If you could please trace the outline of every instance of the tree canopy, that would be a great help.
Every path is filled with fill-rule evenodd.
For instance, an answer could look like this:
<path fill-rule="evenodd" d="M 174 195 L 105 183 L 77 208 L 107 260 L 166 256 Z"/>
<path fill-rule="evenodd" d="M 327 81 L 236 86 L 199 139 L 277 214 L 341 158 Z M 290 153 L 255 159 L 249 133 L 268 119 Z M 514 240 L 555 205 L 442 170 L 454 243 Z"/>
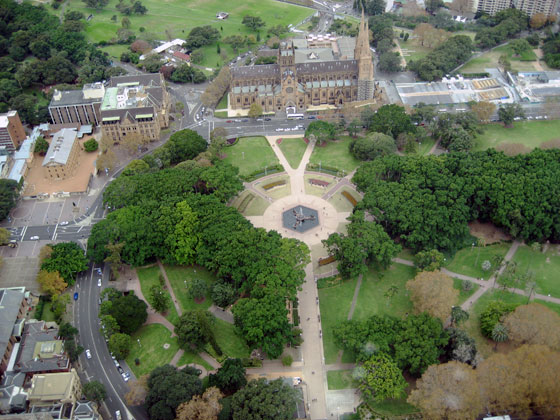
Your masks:
<path fill-rule="evenodd" d="M 100 311 L 100 315 L 109 315 L 113 317 L 119 326 L 122 333 L 130 335 L 139 329 L 143 325 L 147 318 L 147 304 L 132 293 L 125 295 L 118 292 L 109 297 L 108 303 L 111 305 L 102 305 Z"/>
<path fill-rule="evenodd" d="M 531 303 L 527 305 L 521 305 L 505 316 L 503 323 L 507 331 L 510 340 L 520 344 L 539 344 L 546 345 L 552 349 L 556 350 L 560 350 L 560 317 L 557 313 L 545 306 L 537 303 Z"/>
<path fill-rule="evenodd" d="M 87 260 L 81 247 L 75 242 L 62 242 L 51 246 L 52 252 L 49 257 L 44 259 L 41 264 L 41 270 L 52 272 L 58 272 L 65 282 L 69 285 L 75 284 L 76 278 L 76 274 L 87 269 Z"/>
<path fill-rule="evenodd" d="M 16 205 L 16 201 L 19 195 L 19 188 L 17 182 L 12 180 L 4 179 L 0 179 L 0 221 L 4 220 L 8 216 L 10 212 Z"/>
<path fill-rule="evenodd" d="M 269 382 L 265 379 L 251 380 L 246 386 L 234 394 L 231 404 L 232 414 L 233 420 L 267 420 L 271 419 L 280 420 L 291 420 L 296 410 L 296 403 L 297 401 L 296 392 L 292 387 L 285 384 L 280 378 Z"/>
<path fill-rule="evenodd" d="M 407 282 L 406 287 L 411 294 L 411 300 L 417 313 L 426 312 L 432 316 L 444 321 L 451 315 L 451 308 L 459 295 L 459 291 L 453 287 L 453 279 L 440 271 L 428 272 L 426 271 L 418 273 L 415 278 Z"/>
<path fill-rule="evenodd" d="M 402 397 L 405 389 L 408 385 L 403 376 L 401 371 L 393 360 L 387 355 L 383 353 L 379 353 L 373 355 L 355 370 L 354 376 L 359 380 L 359 388 L 362 394 L 367 398 L 379 402 L 389 399 L 396 399 Z"/>
<path fill-rule="evenodd" d="M 246 385 L 247 382 L 245 374 L 245 368 L 242 363 L 241 359 L 228 358 L 217 371 L 215 374 L 209 375 L 209 386 L 216 386 L 227 395 L 231 395 Z"/>
<path fill-rule="evenodd" d="M 410 116 L 406 113 L 404 108 L 398 105 L 392 104 L 380 107 L 377 112 L 361 116 L 363 121 L 365 119 L 364 123 L 368 128 L 369 131 L 386 134 L 396 139 L 400 133 L 404 133 L 415 132 L 415 126 L 412 124 Z"/>

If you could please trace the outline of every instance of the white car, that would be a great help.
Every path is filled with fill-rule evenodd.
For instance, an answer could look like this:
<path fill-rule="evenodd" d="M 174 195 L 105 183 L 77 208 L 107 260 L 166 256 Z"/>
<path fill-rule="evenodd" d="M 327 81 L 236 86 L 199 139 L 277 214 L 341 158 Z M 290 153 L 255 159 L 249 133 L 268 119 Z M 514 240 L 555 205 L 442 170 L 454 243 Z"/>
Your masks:
<path fill-rule="evenodd" d="M 274 131 L 279 132 L 284 131 L 284 129 L 282 128 L 278 128 Z"/>
<path fill-rule="evenodd" d="M 87 359 L 91 359 L 92 357 L 91 353 L 89 349 L 88 348 L 85 352 Z"/>
<path fill-rule="evenodd" d="M 61 226 L 65 226 L 69 224 L 69 222 L 68 221 L 64 221 L 60 223 Z"/>
<path fill-rule="evenodd" d="M 122 420 L 122 418 L 121 414 L 119 410 L 118 409 L 115 413 L 115 420 Z"/>
<path fill-rule="evenodd" d="M 34 241 L 35 240 L 39 240 L 39 236 L 33 236 L 29 238 L 31 239 L 30 240 Z"/>
<path fill-rule="evenodd" d="M 129 381 L 129 378 L 127 374 L 123 372 L 121 375 L 124 381 L 127 382 Z"/>
<path fill-rule="evenodd" d="M 100 288 L 102 285 L 102 280 L 100 279 L 98 279 L 98 283 L 97 283 Z"/>

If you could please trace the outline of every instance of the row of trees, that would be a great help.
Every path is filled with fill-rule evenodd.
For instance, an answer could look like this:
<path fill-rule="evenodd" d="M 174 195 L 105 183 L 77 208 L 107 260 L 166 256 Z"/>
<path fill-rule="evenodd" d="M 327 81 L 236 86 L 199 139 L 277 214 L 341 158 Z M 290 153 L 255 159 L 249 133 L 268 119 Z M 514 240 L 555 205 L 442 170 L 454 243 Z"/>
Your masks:
<path fill-rule="evenodd" d="M 480 48 L 490 48 L 500 44 L 522 31 L 528 28 L 529 19 L 525 12 L 514 8 L 510 8 L 499 12 L 493 16 L 484 20 L 489 26 L 478 31 L 475 37 L 476 45 Z"/>
<path fill-rule="evenodd" d="M 388 156 L 362 165 L 357 171 L 353 179 L 360 190 L 365 192 L 364 200 L 359 204 L 360 208 L 367 209 L 392 238 L 400 237 L 404 244 L 416 250 L 444 249 L 451 250 L 460 248 L 468 233 L 467 222 L 475 219 L 486 220 L 504 228 L 510 235 L 528 240 L 557 240 L 560 236 L 558 214 L 552 210 L 559 205 L 556 178 L 560 175 L 559 150 L 537 150 L 529 154 L 510 157 L 492 150 L 468 154 L 454 153 L 444 156 L 412 157 Z"/>

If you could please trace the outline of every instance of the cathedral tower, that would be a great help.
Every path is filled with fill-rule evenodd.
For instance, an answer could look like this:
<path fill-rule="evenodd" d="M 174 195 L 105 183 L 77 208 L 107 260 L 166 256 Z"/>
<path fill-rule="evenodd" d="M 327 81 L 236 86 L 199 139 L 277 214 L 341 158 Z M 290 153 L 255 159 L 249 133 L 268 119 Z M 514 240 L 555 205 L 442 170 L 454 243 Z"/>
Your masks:
<path fill-rule="evenodd" d="M 358 101 L 362 101 L 372 99 L 374 96 L 374 68 L 372 55 L 369 42 L 369 26 L 367 21 L 365 18 L 364 10 L 362 8 L 362 15 L 358 35 L 354 52 L 354 58 L 358 64 Z"/>

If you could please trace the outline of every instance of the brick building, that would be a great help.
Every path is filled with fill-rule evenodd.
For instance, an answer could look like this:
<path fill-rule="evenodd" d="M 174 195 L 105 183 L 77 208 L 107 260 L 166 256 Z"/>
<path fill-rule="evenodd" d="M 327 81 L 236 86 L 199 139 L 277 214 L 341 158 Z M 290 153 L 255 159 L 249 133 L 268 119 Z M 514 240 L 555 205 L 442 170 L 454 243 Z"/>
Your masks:
<path fill-rule="evenodd" d="M 120 142 L 128 135 L 138 135 L 145 140 L 152 141 L 159 139 L 161 129 L 168 127 L 170 102 L 162 73 L 153 74 L 133 76 L 122 76 L 112 78 L 104 96 L 100 111 L 102 134 L 115 142 Z"/>
<path fill-rule="evenodd" d="M 337 38 L 330 36 L 311 36 L 304 40 L 296 39 L 281 43 L 277 53 L 277 64 L 235 67 L 231 69 L 232 80 L 229 96 L 230 109 L 248 110 L 253 103 L 259 104 L 265 112 L 276 112 L 297 113 L 310 110 L 340 107 L 347 102 L 370 100 L 374 97 L 375 89 L 373 59 L 369 43 L 369 30 L 367 22 L 363 14 L 357 39 L 345 37 Z"/>
<path fill-rule="evenodd" d="M 46 170 L 47 174 L 50 179 L 59 180 L 65 179 L 73 175 L 78 165 L 78 158 L 80 147 L 77 138 L 77 133 L 75 129 L 71 128 L 64 128 L 53 135 L 49 148 L 46 154 L 42 165 Z"/>
<path fill-rule="evenodd" d="M 103 83 L 93 83 L 84 85 L 82 90 L 59 91 L 55 90 L 53 97 L 49 105 L 49 111 L 51 119 L 54 124 L 59 124 L 78 123 L 86 125 L 98 125 L 100 121 L 99 115 L 99 111 L 105 92 L 105 88 Z"/>
<path fill-rule="evenodd" d="M 9 151 L 13 151 L 19 147 L 26 137 L 25 132 L 17 111 L 9 111 L 8 113 L 0 114 L 0 148 L 4 148 Z"/>

